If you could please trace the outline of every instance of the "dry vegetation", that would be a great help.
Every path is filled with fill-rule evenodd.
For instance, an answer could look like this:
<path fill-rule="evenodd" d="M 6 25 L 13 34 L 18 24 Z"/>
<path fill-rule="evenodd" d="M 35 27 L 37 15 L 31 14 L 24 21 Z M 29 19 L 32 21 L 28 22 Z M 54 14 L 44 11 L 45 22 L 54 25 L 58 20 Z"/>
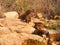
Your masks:
<path fill-rule="evenodd" d="M 60 5 L 59 5 L 60 1 L 59 0 L 46 0 L 45 2 L 44 0 L 39 0 L 37 1 L 37 0 L 34 0 L 32 1 L 32 0 L 0 0 L 0 4 L 3 8 L 5 8 L 5 10 L 11 11 L 10 10 L 16 10 L 16 11 L 20 11 L 23 10 L 24 11 L 30 9 L 31 8 L 34 9 L 35 11 L 40 11 L 45 13 L 47 13 L 47 12 L 50 13 L 50 12 L 52 13 L 53 12 L 53 13 L 57 13 L 57 11 L 60 11 L 60 9 L 59 9 Z M 51 11 L 53 11 L 51 12 Z"/>
<path fill-rule="evenodd" d="M 1 5 L 0 9 L 2 6 L 2 10 L 0 11 L 5 10 L 2 12 L 7 11 L 17 11 L 21 16 L 21 12 L 22 13 L 25 11 L 32 9 L 34 9 L 35 13 L 40 12 L 42 12 L 44 16 L 44 18 L 53 19 L 57 19 L 57 17 L 59 20 L 60 16 L 59 19 L 58 16 L 54 16 L 56 15 L 60 15 L 60 7 L 59 9 L 60 5 L 60 1 L 58 0 L 37 0 L 39 1 L 35 0 L 0 0 L 0 7 Z"/>

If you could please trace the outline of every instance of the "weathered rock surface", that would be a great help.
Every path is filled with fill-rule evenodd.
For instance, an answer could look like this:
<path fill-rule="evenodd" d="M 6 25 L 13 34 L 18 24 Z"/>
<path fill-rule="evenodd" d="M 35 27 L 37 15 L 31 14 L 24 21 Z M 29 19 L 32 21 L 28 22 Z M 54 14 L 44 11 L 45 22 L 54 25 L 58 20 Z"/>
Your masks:
<path fill-rule="evenodd" d="M 20 45 L 25 41 L 23 40 L 31 39 L 40 41 L 41 42 L 45 42 L 42 40 L 46 40 L 41 37 L 36 35 L 35 35 L 23 33 L 17 34 L 19 33 L 9 33 L 11 34 L 1 35 L 0 36 L 0 44 L 3 45 Z"/>
<path fill-rule="evenodd" d="M 35 40 L 39 40 L 37 41 L 43 42 L 47 45 L 48 38 L 39 36 L 34 34 L 31 34 L 37 29 L 34 28 L 35 24 L 35 22 L 40 22 L 42 20 L 35 18 L 31 21 L 33 22 L 26 23 L 22 21 L 19 19 L 12 19 L 8 18 L 10 19 L 5 18 L 1 18 L 3 19 L 0 19 L 0 44 L 3 45 L 21 45 L 24 41 L 25 40 L 30 39 Z M 51 36 L 52 34 L 52 38 L 50 39 L 54 40 L 56 39 L 52 39 L 55 37 L 53 35 L 55 35 L 57 36 L 56 40 L 57 38 L 60 39 L 60 37 L 57 37 L 60 35 L 56 35 L 56 34 L 60 33 L 59 31 L 51 30 L 47 30 L 43 28 L 42 30 L 44 30 L 48 32 L 49 32 L 50 36 Z M 41 29 L 39 28 L 44 26 L 43 25 L 39 25 L 37 28 Z"/>
<path fill-rule="evenodd" d="M 4 14 L 7 19 L 17 19 L 19 16 L 17 12 L 16 11 L 13 11 L 9 12 L 5 12 Z"/>
<path fill-rule="evenodd" d="M 23 33 L 33 33 L 35 30 L 35 28 L 26 26 L 22 27 L 23 26 L 10 26 L 8 27 L 12 32 Z"/>
<path fill-rule="evenodd" d="M 8 27 L 0 27 L 0 35 L 5 34 L 7 34 L 11 33 L 11 32 Z"/>
<path fill-rule="evenodd" d="M 0 19 L 0 25 L 2 29 L 3 32 L 4 28 L 9 28 L 6 30 L 9 30 L 13 32 L 17 32 L 22 33 L 22 32 L 27 33 L 33 33 L 35 30 L 36 29 L 32 27 L 32 24 L 28 24 L 23 22 L 18 19 L 13 20 L 15 19 Z"/>
<path fill-rule="evenodd" d="M 33 28 L 34 24 L 33 22 L 28 24 L 29 23 L 22 22 L 21 20 L 17 19 L 8 19 L 2 18 L 4 19 L 0 19 L 0 44 L 3 45 L 22 45 L 23 42 L 25 42 L 23 41 L 28 39 L 37 40 L 41 42 L 44 42 L 46 44 L 47 44 L 46 40 L 43 38 L 37 35 L 32 34 L 35 30 L 35 28 Z M 44 40 L 45 41 L 43 41 L 43 40 Z"/>

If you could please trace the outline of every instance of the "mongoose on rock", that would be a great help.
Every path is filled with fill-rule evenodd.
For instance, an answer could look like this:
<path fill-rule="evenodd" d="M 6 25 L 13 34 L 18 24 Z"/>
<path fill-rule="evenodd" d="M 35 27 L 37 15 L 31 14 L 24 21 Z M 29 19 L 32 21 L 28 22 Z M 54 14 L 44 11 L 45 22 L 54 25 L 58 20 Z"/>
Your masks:
<path fill-rule="evenodd" d="M 24 21 L 28 23 L 31 22 L 31 18 L 34 17 L 35 13 L 34 15 L 34 10 L 32 9 L 33 10 L 28 10 L 18 18 L 22 19 L 20 20 L 26 20 Z"/>

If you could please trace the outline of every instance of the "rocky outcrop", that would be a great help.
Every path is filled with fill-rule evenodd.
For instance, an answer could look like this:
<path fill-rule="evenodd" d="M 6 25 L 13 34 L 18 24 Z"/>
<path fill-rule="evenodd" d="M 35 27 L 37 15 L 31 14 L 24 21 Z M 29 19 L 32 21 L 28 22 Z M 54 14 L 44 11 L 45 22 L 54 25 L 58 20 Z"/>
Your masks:
<path fill-rule="evenodd" d="M 33 33 L 35 30 L 35 28 L 26 26 L 27 27 L 23 26 L 24 27 L 20 26 L 10 26 L 8 27 L 12 32 L 23 33 Z"/>
<path fill-rule="evenodd" d="M 6 30 L 9 30 L 13 32 L 15 32 L 22 33 L 20 32 L 29 33 L 33 33 L 35 30 L 36 29 L 31 26 L 33 24 L 28 24 L 23 22 L 18 19 L 13 20 L 15 19 L 0 19 L 0 27 L 1 25 L 0 29 L 1 27 L 3 31 L 5 27 L 6 28 L 9 28 Z"/>
<path fill-rule="evenodd" d="M 29 40 L 31 41 L 32 40 L 35 44 L 36 40 L 40 42 L 43 42 L 43 44 L 46 44 L 47 45 L 49 41 L 49 43 L 51 43 L 53 45 L 55 42 L 58 42 L 56 40 L 58 40 L 59 39 L 60 40 L 60 36 L 59 36 L 60 35 L 60 32 L 55 30 L 48 30 L 48 29 L 45 29 L 45 24 L 43 23 L 43 21 L 41 22 L 41 20 L 36 18 L 32 18 L 32 21 L 28 23 L 21 21 L 21 19 L 14 19 L 14 18 L 12 19 L 12 18 L 2 18 L 2 19 L 0 19 L 0 43 L 1 45 L 24 45 L 25 43 L 27 43 L 26 45 L 28 45 L 28 43 L 24 41 Z M 46 22 L 47 22 L 47 21 Z M 52 37 L 51 37 L 52 36 Z M 23 44 L 24 43 L 24 44 Z"/>
<path fill-rule="evenodd" d="M 4 13 L 5 17 L 5 18 L 10 19 L 17 19 L 19 16 L 17 12 L 16 11 L 12 11 L 10 12 L 6 12 Z"/>
<path fill-rule="evenodd" d="M 30 39 L 35 40 L 39 40 L 37 41 L 42 42 L 46 44 L 48 43 L 46 42 L 47 40 L 40 36 L 33 34 L 32 34 L 35 30 L 34 26 L 33 28 L 34 24 L 35 23 L 31 22 L 29 24 L 21 21 L 20 19 L 8 19 L 2 18 L 4 19 L 0 19 L 0 44 L 3 45 L 22 45 L 22 43 L 26 40 Z M 44 41 L 43 42 L 43 40 L 44 40 Z"/>
<path fill-rule="evenodd" d="M 16 33 L 9 33 L 11 34 L 1 35 L 0 36 L 0 44 L 3 45 L 23 45 L 21 44 L 25 41 L 24 40 L 30 39 L 34 40 L 38 40 L 39 42 L 43 42 L 44 39 L 42 37 L 35 35 L 23 33 L 18 34 Z M 45 42 L 44 41 L 44 43 L 45 43 Z"/>
<path fill-rule="evenodd" d="M 11 33 L 11 32 L 8 27 L 0 27 L 0 35 L 7 34 Z"/>

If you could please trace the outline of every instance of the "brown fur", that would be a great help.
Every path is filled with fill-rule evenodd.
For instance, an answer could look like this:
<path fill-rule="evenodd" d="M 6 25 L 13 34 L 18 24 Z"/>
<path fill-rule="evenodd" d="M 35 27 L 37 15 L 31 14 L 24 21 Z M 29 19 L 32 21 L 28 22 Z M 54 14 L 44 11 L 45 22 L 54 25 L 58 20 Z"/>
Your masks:
<path fill-rule="evenodd" d="M 46 26 L 43 24 L 44 23 L 38 22 L 34 24 L 36 25 L 33 27 L 37 29 L 40 30 Z"/>
<path fill-rule="evenodd" d="M 43 35 L 46 35 L 47 38 L 49 36 L 49 32 L 42 30 L 36 30 L 32 33 L 43 37 Z"/>
<path fill-rule="evenodd" d="M 34 10 L 28 10 L 23 14 L 19 17 L 19 18 L 26 21 L 28 24 L 30 22 L 32 17 L 34 17 Z"/>
<path fill-rule="evenodd" d="M 41 29 L 44 28 L 44 24 L 39 22 L 37 24 L 36 22 L 34 28 L 36 28 L 36 29 L 33 34 L 36 34 L 42 36 L 43 34 L 47 34 L 48 32 Z"/>
<path fill-rule="evenodd" d="M 49 34 L 49 32 L 44 30 L 42 30 L 40 29 L 44 27 L 45 26 L 41 23 L 37 23 L 36 22 L 35 27 L 37 30 L 36 30 L 32 33 L 40 36 L 45 35 L 46 35 L 47 39 L 48 37 L 49 39 L 47 43 L 50 45 L 53 43 L 51 42 L 60 42 L 60 33 L 53 34 Z"/>

